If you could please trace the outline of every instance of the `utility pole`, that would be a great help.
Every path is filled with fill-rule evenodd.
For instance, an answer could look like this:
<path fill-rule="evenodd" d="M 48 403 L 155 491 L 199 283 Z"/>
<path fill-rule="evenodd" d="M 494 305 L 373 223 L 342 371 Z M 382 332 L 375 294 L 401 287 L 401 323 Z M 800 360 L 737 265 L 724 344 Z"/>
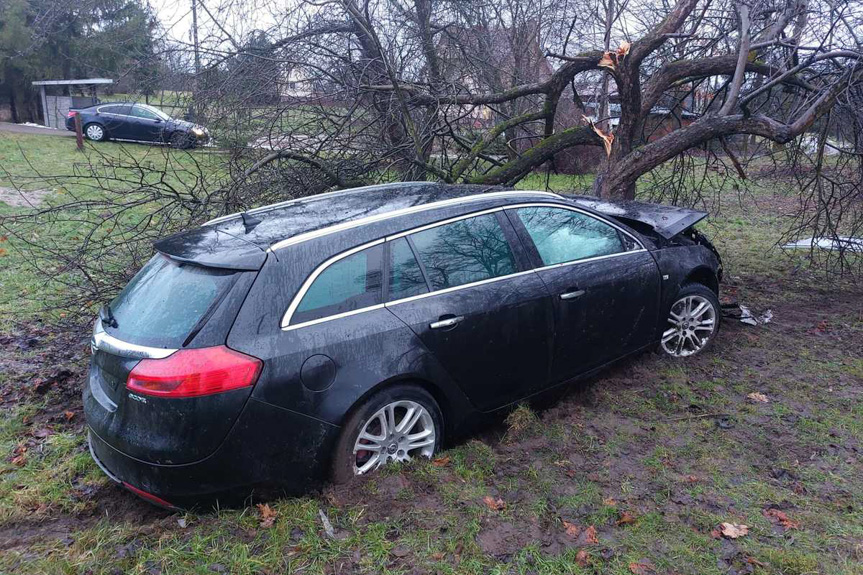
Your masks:
<path fill-rule="evenodd" d="M 192 10 L 192 18 L 193 20 L 192 27 L 194 54 L 194 67 L 196 78 L 200 73 L 200 63 L 199 42 L 198 35 L 197 12 L 197 0 L 191 0 Z"/>
<path fill-rule="evenodd" d="M 200 121 L 200 108 L 198 100 L 199 94 L 200 74 L 201 70 L 200 59 L 197 14 L 197 0 L 191 0 L 192 16 L 192 35 L 194 55 L 194 77 L 192 98 L 193 100 L 193 106 L 192 111 L 194 115 L 193 121 Z"/>

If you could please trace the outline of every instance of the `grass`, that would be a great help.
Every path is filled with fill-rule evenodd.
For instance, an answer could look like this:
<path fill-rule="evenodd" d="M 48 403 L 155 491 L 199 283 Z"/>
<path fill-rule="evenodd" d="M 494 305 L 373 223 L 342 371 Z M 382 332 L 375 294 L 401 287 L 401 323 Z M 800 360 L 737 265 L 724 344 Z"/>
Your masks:
<path fill-rule="evenodd" d="M 6 352 L 0 365 L 0 574 L 362 573 L 446 573 L 631 574 L 633 563 L 650 563 L 656 573 L 719 575 L 733 571 L 760 574 L 863 574 L 863 464 L 858 453 L 863 440 L 863 317 L 860 288 L 846 281 L 827 286 L 773 246 L 782 233 L 783 217 L 793 202 L 763 186 L 742 206 L 732 197 L 702 228 L 715 240 L 726 261 L 725 297 L 736 297 L 756 310 L 774 309 L 775 322 L 755 329 L 729 320 L 712 351 L 681 364 L 649 354 L 610 370 L 586 389 L 571 393 L 544 410 L 522 404 L 505 419 L 444 452 L 437 462 L 417 461 L 345 487 L 329 488 L 320 494 L 269 502 L 277 515 L 272 527 L 261 526 L 261 511 L 255 507 L 204 513 L 165 513 L 113 486 L 92 463 L 86 450 L 78 396 L 86 368 L 86 348 L 78 341 L 32 323 L 9 322 L 0 326 Z M 81 156 L 63 139 L 17 136 L 0 142 L 0 163 L 18 179 L 36 172 L 56 173 Z M 37 276 L 21 268 L 14 249 L 9 249 L 0 261 L 1 309 L 24 321 L 39 311 L 23 297 L 45 290 Z M 714 533 L 722 522 L 748 525 L 749 534 L 734 541 Z M 786 530 L 764 514 L 779 507 L 797 526 Z M 333 538 L 326 534 L 319 513 L 324 512 L 336 530 Z M 766 394 L 768 404 L 746 400 L 753 390 Z M 32 167 L 20 162 L 20 147 L 31 151 Z M 535 176 L 524 187 L 544 189 L 544 179 Z M 484 498 L 501 499 L 503 508 L 490 508 Z M 726 428 L 711 414 L 727 414 Z M 554 177 L 554 185 L 567 186 L 565 178 Z M 595 542 L 584 534 L 593 527 Z"/>

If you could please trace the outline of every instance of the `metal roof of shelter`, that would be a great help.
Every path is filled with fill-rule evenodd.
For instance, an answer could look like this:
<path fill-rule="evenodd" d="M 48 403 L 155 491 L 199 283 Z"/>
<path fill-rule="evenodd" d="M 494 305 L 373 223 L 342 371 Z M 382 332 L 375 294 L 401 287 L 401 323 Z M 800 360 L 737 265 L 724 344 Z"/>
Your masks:
<path fill-rule="evenodd" d="M 31 85 L 38 86 L 55 86 L 78 85 L 98 85 L 113 84 L 113 80 L 106 78 L 90 78 L 88 79 L 56 80 L 33 81 Z"/>

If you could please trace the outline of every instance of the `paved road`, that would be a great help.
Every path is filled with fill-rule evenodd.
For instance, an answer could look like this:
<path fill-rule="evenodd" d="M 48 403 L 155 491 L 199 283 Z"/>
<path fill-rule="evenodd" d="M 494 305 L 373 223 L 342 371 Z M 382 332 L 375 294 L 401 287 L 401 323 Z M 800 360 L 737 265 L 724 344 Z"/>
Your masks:
<path fill-rule="evenodd" d="M 45 135 L 64 137 L 74 137 L 76 133 L 63 129 L 57 129 L 17 124 L 4 122 L 0 122 L 0 132 L 8 132 L 28 134 Z"/>

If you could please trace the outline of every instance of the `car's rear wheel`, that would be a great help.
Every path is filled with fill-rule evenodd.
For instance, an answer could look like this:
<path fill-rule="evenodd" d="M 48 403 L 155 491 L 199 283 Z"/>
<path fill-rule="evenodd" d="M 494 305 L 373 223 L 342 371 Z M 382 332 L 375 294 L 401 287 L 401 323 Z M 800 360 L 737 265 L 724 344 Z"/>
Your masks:
<path fill-rule="evenodd" d="M 437 403 L 431 395 L 421 387 L 410 384 L 398 384 L 380 391 L 369 398 L 348 417 L 338 443 L 333 463 L 333 480 L 337 483 L 343 483 L 358 475 L 370 473 L 383 465 L 408 461 L 415 457 L 431 457 L 438 450 L 442 440 L 442 416 Z"/>
<path fill-rule="evenodd" d="M 96 142 L 103 141 L 107 139 L 107 133 L 102 125 L 95 123 L 89 123 L 84 128 L 84 133 L 88 139 Z"/>
<path fill-rule="evenodd" d="M 689 357 L 702 352 L 714 339 L 719 329 L 720 319 L 718 298 L 712 290 L 701 284 L 684 284 L 669 311 L 662 335 L 660 346 L 663 351 L 673 357 Z"/>

